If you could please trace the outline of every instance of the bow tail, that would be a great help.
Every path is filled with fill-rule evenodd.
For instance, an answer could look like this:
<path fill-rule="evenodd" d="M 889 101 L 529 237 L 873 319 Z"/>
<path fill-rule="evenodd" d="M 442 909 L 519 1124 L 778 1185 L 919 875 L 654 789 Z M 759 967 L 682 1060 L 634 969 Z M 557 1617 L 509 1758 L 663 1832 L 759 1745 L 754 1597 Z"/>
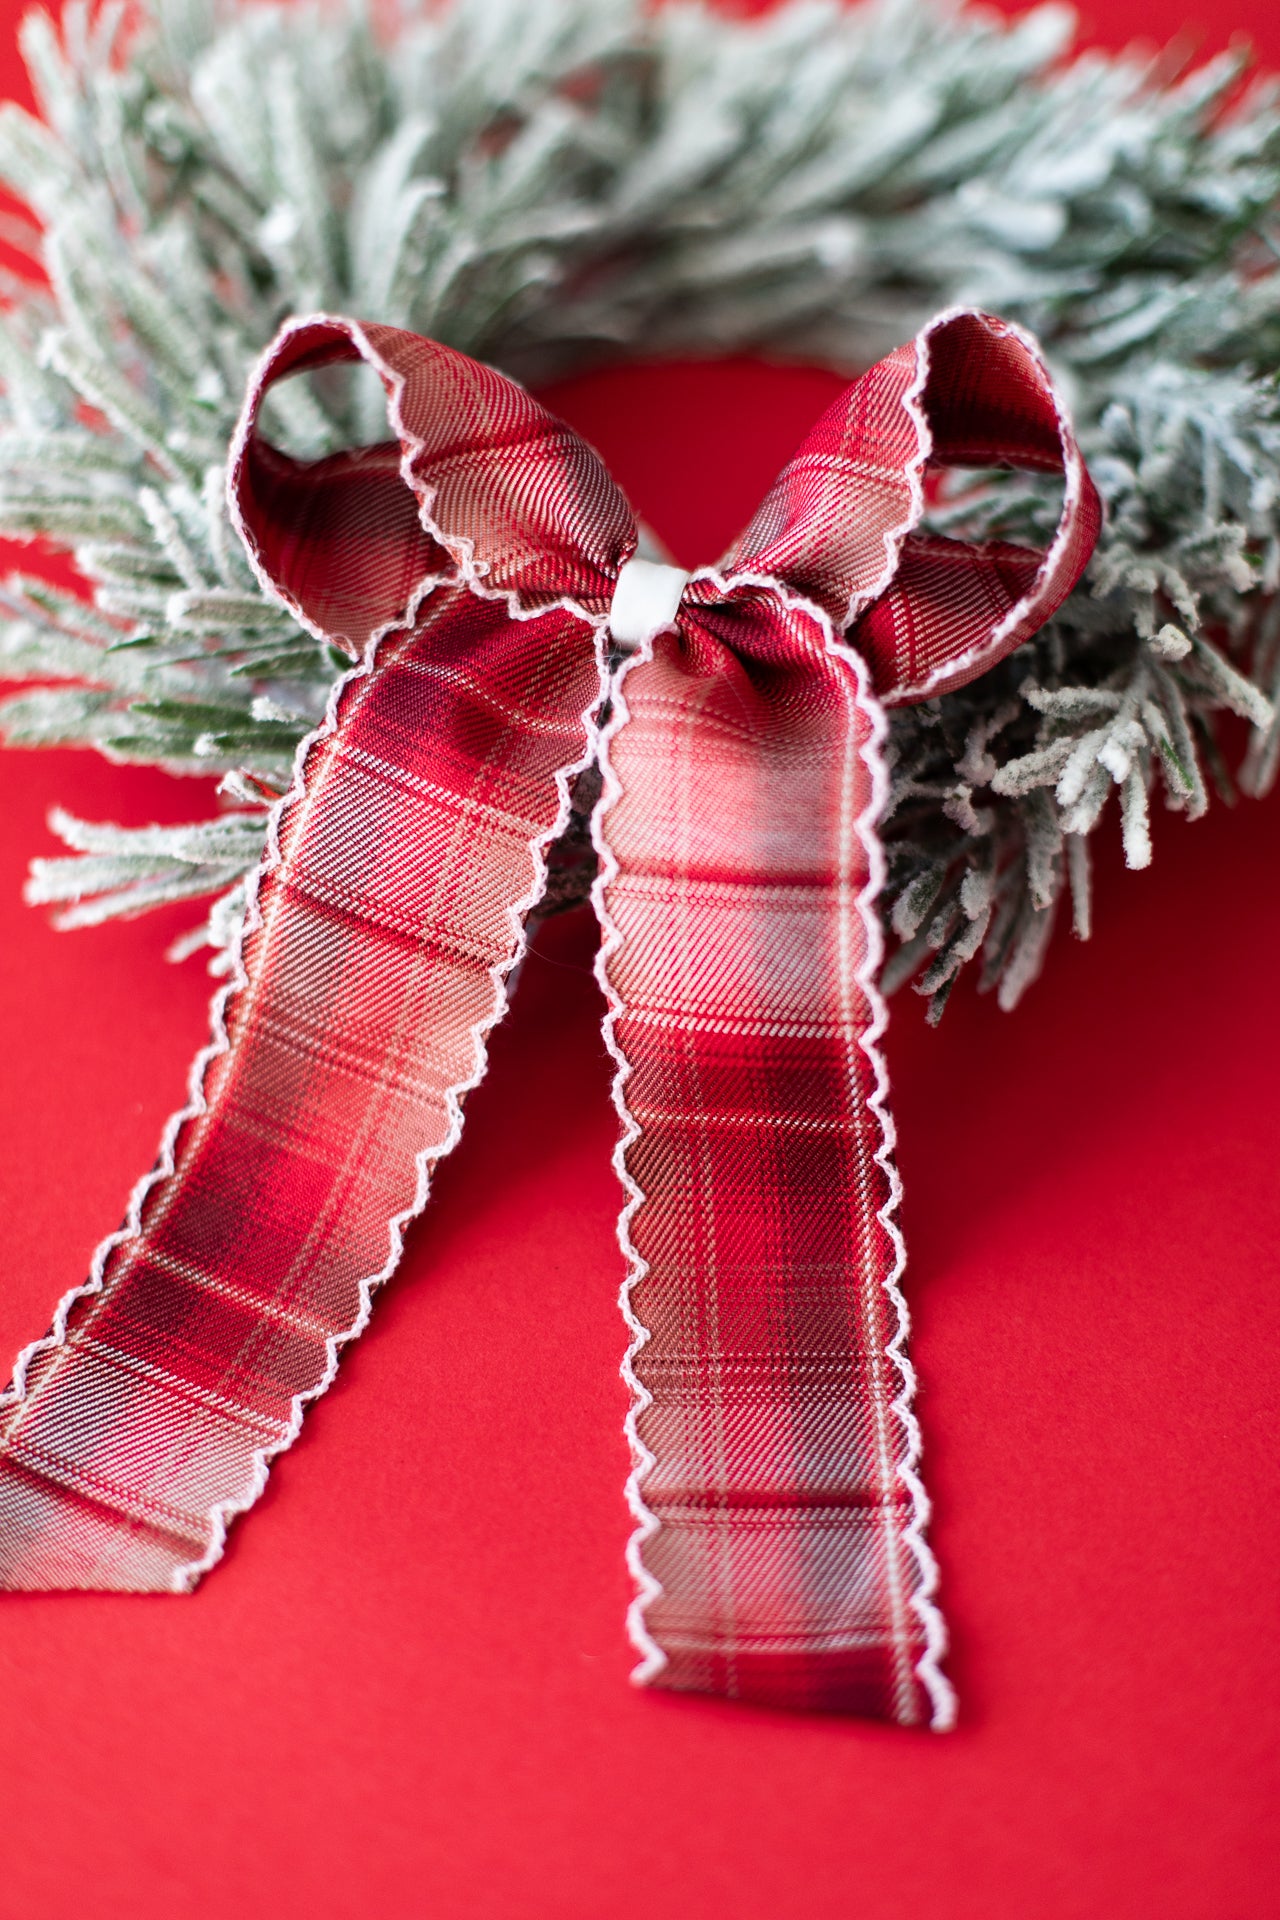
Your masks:
<path fill-rule="evenodd" d="M 952 1694 L 937 1665 L 944 1633 L 933 1602 L 906 1337 L 890 1122 L 876 1041 L 884 1019 L 876 988 L 880 715 L 860 667 L 813 613 L 763 594 L 746 624 L 734 609 L 702 609 L 627 665 L 608 732 L 598 900 L 607 936 L 601 957 L 625 1128 L 620 1163 L 629 1198 L 620 1233 L 632 1264 L 623 1302 L 636 1337 L 631 1348 L 635 1604 L 636 1679 L 790 1708 L 854 1711 L 906 1724 L 948 1724 Z"/>
<path fill-rule="evenodd" d="M 581 763 L 601 681 L 580 621 L 562 612 L 512 622 L 504 604 L 445 587 L 430 600 L 431 621 L 384 639 L 374 665 L 346 677 L 325 724 L 302 751 L 294 789 L 278 809 L 250 911 L 237 979 L 215 1003 L 215 1039 L 193 1070 L 191 1105 L 171 1123 L 159 1166 L 138 1188 L 127 1225 L 102 1246 L 90 1281 L 63 1300 L 52 1334 L 26 1351 L 0 1414 L 0 1587 L 185 1590 L 219 1557 L 228 1520 L 262 1492 L 269 1460 L 296 1437 L 305 1405 L 331 1383 L 342 1344 L 364 1329 L 373 1288 L 396 1266 L 404 1224 L 423 1206 L 433 1164 L 458 1141 L 463 1095 L 484 1073 L 487 1033 L 506 1007 L 506 976 L 523 948 L 522 920 L 544 883 L 542 852 L 567 816 L 569 778 Z"/>

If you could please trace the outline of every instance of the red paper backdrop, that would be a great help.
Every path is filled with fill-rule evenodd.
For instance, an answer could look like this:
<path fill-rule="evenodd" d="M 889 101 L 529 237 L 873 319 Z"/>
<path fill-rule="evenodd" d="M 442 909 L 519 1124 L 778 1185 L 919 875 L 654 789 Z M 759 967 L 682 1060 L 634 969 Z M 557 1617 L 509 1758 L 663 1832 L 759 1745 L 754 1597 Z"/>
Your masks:
<path fill-rule="evenodd" d="M 1015 1017 L 963 990 L 935 1035 L 908 994 L 895 1004 L 889 1049 L 900 1133 L 920 1401 L 962 1718 L 949 1738 L 771 1715 L 700 1699 L 636 1694 L 626 1684 L 621 1348 L 611 1116 L 585 928 L 562 922 L 535 957 L 458 1151 L 367 1334 L 217 1572 L 195 1598 L 10 1597 L 0 1601 L 5 1773 L 0 1809 L 0 1917 L 256 1915 L 508 1920 L 723 1916 L 728 1920 L 1255 1920 L 1276 1913 L 1277 1481 L 1273 1435 L 1278 1325 L 1279 795 L 1193 826 L 1159 822 L 1155 868 L 1127 876 L 1108 841 L 1092 945 L 1063 944 Z M 4 1357 L 42 1327 L 151 1156 L 205 1029 L 206 978 L 159 958 L 190 910 L 79 936 L 57 935 L 18 898 L 27 856 L 52 849 L 42 818 L 55 799 L 90 817 L 172 821 L 210 803 L 207 789 L 73 755 L 1 755 L 0 1140 Z M 557 403 L 603 450 L 644 511 L 690 563 L 718 551 L 832 389 L 828 375 L 735 364 L 597 375 L 558 389 Z M 1213 15 L 1199 18 L 1210 45 L 1245 25 L 1280 62 L 1272 0 Z M 1178 28 L 1175 4 L 1094 12 L 1108 42 Z"/>

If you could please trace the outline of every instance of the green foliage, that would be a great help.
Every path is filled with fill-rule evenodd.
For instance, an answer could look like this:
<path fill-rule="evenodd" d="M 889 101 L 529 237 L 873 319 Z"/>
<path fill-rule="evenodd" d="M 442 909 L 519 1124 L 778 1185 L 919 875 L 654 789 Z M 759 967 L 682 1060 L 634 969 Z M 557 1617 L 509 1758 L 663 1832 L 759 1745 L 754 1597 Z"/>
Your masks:
<path fill-rule="evenodd" d="M 43 272 L 6 278 L 0 329 L 0 531 L 48 537 L 72 551 L 93 603 L 17 578 L 0 595 L 0 671 L 43 683 L 0 710 L 11 742 L 88 744 L 115 756 L 228 774 L 237 810 L 211 826 L 132 832 L 57 818 L 70 857 L 35 864 L 31 897 L 67 903 L 66 925 L 193 894 L 218 895 L 203 938 L 224 949 L 265 827 L 264 794 L 286 783 L 295 746 L 323 712 L 335 660 L 259 592 L 226 521 L 222 485 L 227 443 L 249 366 L 286 314 L 324 307 L 417 328 L 535 381 L 600 352 L 766 350 L 857 368 L 953 301 L 988 306 L 1037 330 L 1070 393 L 1109 520 L 1088 579 L 1038 640 L 966 690 L 893 716 L 887 912 L 900 941 L 886 980 L 915 976 L 938 1012 L 968 960 L 1010 1005 L 1036 973 L 1062 900 L 1089 931 L 1089 838 L 1114 795 L 1130 865 L 1150 860 L 1150 797 L 1194 819 L 1228 777 L 1215 729 L 1226 711 L 1252 727 L 1241 784 L 1260 792 L 1280 765 L 1280 410 L 1279 95 L 1230 56 L 1183 75 L 1141 58 L 1069 58 L 1070 14 L 1048 5 L 1012 25 L 938 0 L 878 0 L 853 10 L 799 0 L 756 22 L 637 0 L 455 0 L 376 27 L 357 3 L 275 8 L 234 0 L 153 0 L 149 22 L 126 32 L 124 7 L 74 2 L 56 24 L 36 12 L 22 30 L 42 117 L 0 109 L 0 176 L 33 214 L 5 233 Z M 1011 475 L 972 476 L 936 508 L 939 526 L 1035 539 L 1057 518 L 1045 487 Z M 366 394 L 293 385 L 275 398 L 272 433 L 308 456 L 379 431 Z"/>

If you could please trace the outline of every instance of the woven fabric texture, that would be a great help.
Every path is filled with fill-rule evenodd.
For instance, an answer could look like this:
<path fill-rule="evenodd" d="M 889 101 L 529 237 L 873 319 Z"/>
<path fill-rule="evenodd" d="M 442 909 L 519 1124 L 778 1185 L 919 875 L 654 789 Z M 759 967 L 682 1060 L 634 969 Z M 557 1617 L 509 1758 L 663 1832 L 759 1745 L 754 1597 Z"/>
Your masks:
<path fill-rule="evenodd" d="M 912 1399 L 877 990 L 881 705 L 959 685 L 1032 634 L 1078 579 L 1098 530 L 1097 500 L 1034 344 L 987 315 L 947 314 L 853 385 L 819 423 L 728 555 L 691 576 L 673 623 L 624 656 L 608 634 L 613 585 L 638 541 L 633 513 L 594 452 L 504 376 L 417 336 L 328 317 L 288 325 L 255 376 L 232 455 L 231 507 L 259 575 L 308 627 L 354 659 L 277 810 L 234 978 L 214 1003 L 214 1037 L 126 1221 L 20 1363 L 0 1409 L 0 1586 L 185 1591 L 219 1556 L 229 1519 L 251 1505 L 391 1270 L 438 1161 L 460 1138 L 465 1092 L 477 1082 L 575 793 L 592 795 L 608 1040 L 616 1058 L 633 1413 L 637 1677 L 774 1705 L 860 1712 L 911 1725 L 950 1720 Z M 1048 552 L 940 541 L 919 532 L 929 464 L 998 462 L 1062 471 L 1063 521 Z M 390 442 L 301 466 L 261 436 L 258 409 L 273 380 L 358 358 L 375 368 L 387 393 Z"/>

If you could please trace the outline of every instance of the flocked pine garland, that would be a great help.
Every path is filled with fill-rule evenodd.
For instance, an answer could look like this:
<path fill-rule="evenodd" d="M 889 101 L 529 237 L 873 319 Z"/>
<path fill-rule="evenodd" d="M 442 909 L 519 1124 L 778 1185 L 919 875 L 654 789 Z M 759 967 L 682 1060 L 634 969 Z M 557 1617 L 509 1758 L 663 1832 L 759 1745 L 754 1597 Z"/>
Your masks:
<path fill-rule="evenodd" d="M 1240 783 L 1259 793 L 1278 772 L 1280 668 L 1280 96 L 1235 54 L 1180 74 L 1155 57 L 1070 57 L 1071 16 L 1046 6 L 1013 24 L 938 0 L 877 0 L 852 10 L 800 0 L 758 20 L 637 0 L 457 0 L 371 21 L 361 6 L 153 0 L 148 16 L 75 3 L 56 25 L 37 12 L 22 31 L 42 115 L 0 114 L 0 174 L 35 218 L 4 231 L 45 273 L 7 278 L 0 327 L 0 530 L 70 548 L 94 603 L 23 576 L 3 590 L 0 673 L 47 683 L 0 708 L 9 742 L 87 744 L 121 758 L 228 776 L 229 811 L 211 824 L 132 830 L 53 817 L 71 857 L 34 862 L 30 898 L 64 903 L 61 925 L 83 925 L 181 896 L 215 896 L 206 922 L 184 946 L 227 948 L 267 811 L 341 664 L 260 595 L 226 522 L 222 482 L 227 442 L 249 365 L 286 314 L 325 307 L 416 328 L 535 382 L 602 351 L 778 352 L 857 369 L 953 301 L 990 307 L 1035 329 L 1068 390 L 1109 519 L 1086 582 L 1038 640 L 960 693 L 893 715 L 887 910 L 899 940 L 887 984 L 914 974 L 938 1011 L 967 960 L 1009 1005 L 1037 972 L 1063 896 L 1089 931 L 1089 838 L 1115 795 L 1130 866 L 1150 861 L 1150 796 L 1194 818 L 1231 778 L 1215 732 L 1224 709 L 1251 723 Z M 293 382 L 273 394 L 273 435 L 302 455 L 377 436 L 376 395 Z M 935 510 L 939 524 L 1036 538 L 1057 511 L 1041 484 L 998 474 L 971 480 Z"/>

